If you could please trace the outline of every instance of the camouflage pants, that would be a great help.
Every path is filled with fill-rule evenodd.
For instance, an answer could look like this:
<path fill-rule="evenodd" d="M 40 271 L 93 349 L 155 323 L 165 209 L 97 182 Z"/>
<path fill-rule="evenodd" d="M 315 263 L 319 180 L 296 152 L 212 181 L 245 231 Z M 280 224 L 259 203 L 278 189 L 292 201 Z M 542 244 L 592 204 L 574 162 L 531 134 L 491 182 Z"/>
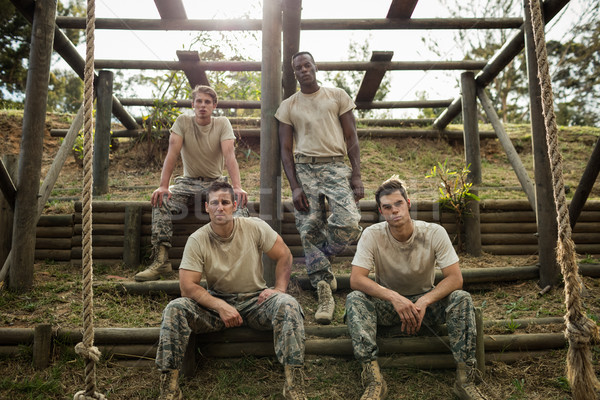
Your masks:
<path fill-rule="evenodd" d="M 436 332 L 436 326 L 446 323 L 448 331 L 450 349 L 456 362 L 465 362 L 471 365 L 475 365 L 476 328 L 473 302 L 469 292 L 458 290 L 453 292 L 446 297 L 428 307 L 422 323 L 421 330 Z M 378 354 L 378 348 L 376 342 L 377 325 L 386 326 L 400 325 L 401 321 L 399 316 L 390 302 L 369 296 L 359 291 L 354 291 L 347 295 L 346 304 L 346 317 L 355 357 L 358 361 L 365 362 L 375 360 Z M 424 294 L 405 297 L 414 303 Z"/>
<path fill-rule="evenodd" d="M 186 218 L 191 211 L 197 216 L 205 214 L 204 203 L 206 200 L 207 190 L 213 181 L 206 181 L 180 176 L 175 179 L 175 184 L 168 187 L 172 194 L 169 200 L 165 195 L 161 206 L 152 207 L 152 229 L 151 242 L 154 249 L 161 245 L 171 248 L 171 239 L 173 235 L 173 226 L 172 221 Z M 250 216 L 246 208 L 238 208 L 234 215 L 237 216 Z M 227 181 L 227 177 L 222 177 L 217 180 Z"/>
<path fill-rule="evenodd" d="M 297 300 L 289 294 L 277 293 L 272 295 L 260 305 L 256 302 L 260 292 L 241 295 L 229 295 L 210 293 L 214 296 L 218 297 L 235 307 L 243 318 L 244 326 L 259 330 L 273 330 L 275 354 L 279 362 L 285 365 L 302 365 L 304 361 L 304 337 L 303 312 Z M 221 331 L 226 327 L 216 311 L 207 309 L 201 306 L 195 301 L 189 298 L 182 297 L 171 301 L 164 309 L 160 331 L 160 336 L 156 359 L 156 364 L 159 370 L 180 369 L 189 338 L 191 333 L 204 333 Z"/>
<path fill-rule="evenodd" d="M 300 235 L 304 252 L 308 276 L 314 288 L 320 280 L 332 281 L 333 277 L 328 257 L 338 254 L 354 241 L 359 238 L 362 231 L 359 222 L 361 217 L 349 181 L 351 171 L 349 167 L 340 161 L 331 163 L 296 164 L 296 171 L 297 179 L 307 197 L 309 205 L 309 211 L 301 212 L 295 209 L 296 226 Z M 327 200 L 331 214 L 327 216 L 325 200 Z"/>

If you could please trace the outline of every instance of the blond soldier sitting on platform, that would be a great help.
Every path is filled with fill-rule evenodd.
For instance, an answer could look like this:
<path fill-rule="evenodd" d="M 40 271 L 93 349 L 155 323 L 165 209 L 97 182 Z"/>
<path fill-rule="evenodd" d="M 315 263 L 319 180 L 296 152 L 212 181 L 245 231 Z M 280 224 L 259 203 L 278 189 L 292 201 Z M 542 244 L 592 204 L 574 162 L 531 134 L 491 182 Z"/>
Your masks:
<path fill-rule="evenodd" d="M 274 346 L 277 359 L 284 366 L 285 378 L 283 393 L 285 399 L 305 400 L 303 364 L 304 360 L 304 331 L 302 310 L 295 298 L 286 293 L 291 273 L 292 255 L 280 236 L 265 222 L 257 218 L 233 218 L 236 205 L 232 188 L 227 182 L 215 182 L 208 189 L 208 200 L 206 207 L 211 221 L 191 235 L 186 244 L 180 269 L 180 285 L 182 297 L 170 302 L 164 310 L 156 359 L 157 368 L 161 371 L 161 400 L 182 399 L 178 383 L 178 377 L 190 334 L 221 331 L 226 328 L 244 326 L 262 330 L 273 330 Z M 276 261 L 275 286 L 268 288 L 263 278 L 262 253 Z M 200 285 L 202 278 L 206 278 L 207 290 Z"/>
<path fill-rule="evenodd" d="M 411 334 L 447 323 L 450 348 L 457 366 L 457 375 L 453 392 L 461 399 L 486 399 L 474 384 L 474 378 L 477 374 L 475 349 L 476 333 L 474 308 L 470 294 L 461 290 L 463 280 L 459 265 L 459 260 L 446 231 L 440 225 L 410 219 L 410 203 L 404 185 L 399 179 L 393 177 L 378 188 L 375 195 L 379 211 L 386 220 L 366 228 L 359 241 L 353 261 L 350 282 L 353 291 L 346 298 L 346 317 L 355 357 L 363 366 L 362 379 L 365 390 L 361 400 L 376 400 L 385 398 L 387 391 L 386 383 L 381 374 L 377 360 L 378 350 L 376 340 L 377 326 L 389 326 L 400 325 L 403 332 Z M 438 284 L 434 285 L 436 266 L 442 270 L 443 278 Z M 375 281 L 370 279 L 369 273 L 374 273 Z"/>
<path fill-rule="evenodd" d="M 149 281 L 158 279 L 162 275 L 173 271 L 168 257 L 173 231 L 172 219 L 186 217 L 193 204 L 196 212 L 201 214 L 207 187 L 214 181 L 227 181 L 222 174 L 224 166 L 226 167 L 240 208 L 235 213 L 239 216 L 249 216 L 246 207 L 247 195 L 241 186 L 240 174 L 234 147 L 235 136 L 229 120 L 225 117 L 212 117 L 213 112 L 216 108 L 218 99 L 216 93 L 210 86 L 197 85 L 192 92 L 192 104 L 194 115 L 179 115 L 171 129 L 168 151 L 163 166 L 159 188 L 154 191 L 151 198 L 152 207 L 152 232 L 151 241 L 153 249 L 153 262 L 147 269 L 135 275 L 135 281 Z M 183 161 L 183 176 L 175 178 L 175 184 L 169 187 L 170 180 L 180 153 Z"/>

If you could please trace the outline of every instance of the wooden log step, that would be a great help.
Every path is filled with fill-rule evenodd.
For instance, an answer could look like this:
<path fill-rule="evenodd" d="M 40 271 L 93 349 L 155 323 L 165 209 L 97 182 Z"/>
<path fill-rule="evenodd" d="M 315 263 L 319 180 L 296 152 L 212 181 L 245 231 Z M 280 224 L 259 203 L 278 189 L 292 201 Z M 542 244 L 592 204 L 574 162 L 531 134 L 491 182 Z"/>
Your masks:
<path fill-rule="evenodd" d="M 94 344 L 154 344 L 158 341 L 160 328 L 95 328 L 94 333 Z M 83 336 L 81 331 L 77 330 L 58 329 L 56 332 L 56 338 L 61 342 L 75 344 L 81 341 Z"/>
<path fill-rule="evenodd" d="M 122 260 L 123 254 L 123 246 L 113 246 L 111 247 L 93 247 L 92 252 L 92 257 L 100 259 L 113 259 Z M 70 259 L 82 259 L 82 247 L 73 247 L 70 251 Z"/>
<path fill-rule="evenodd" d="M 120 235 L 117 234 L 113 235 L 97 234 L 93 230 L 92 237 L 92 245 L 95 247 L 115 247 L 123 246 L 124 242 L 124 236 L 122 235 L 122 231 Z M 82 247 L 82 235 L 76 235 L 72 237 L 71 243 L 72 247 Z"/>
<path fill-rule="evenodd" d="M 44 227 L 58 227 L 73 226 L 73 214 L 66 214 L 64 215 L 41 215 L 38 221 L 37 226 Z"/>
<path fill-rule="evenodd" d="M 46 238 L 36 237 L 35 248 L 40 250 L 43 249 L 70 250 L 72 246 L 72 239 L 68 238 L 62 238 L 58 237 L 54 238 Z"/>
<path fill-rule="evenodd" d="M 36 227 L 36 238 L 70 238 L 73 234 L 75 228 L 71 225 L 72 226 L 68 226 L 60 227 L 62 226 L 46 227 Z"/>
<path fill-rule="evenodd" d="M 71 259 L 71 249 L 35 249 L 35 259 L 40 260 L 68 261 Z"/>

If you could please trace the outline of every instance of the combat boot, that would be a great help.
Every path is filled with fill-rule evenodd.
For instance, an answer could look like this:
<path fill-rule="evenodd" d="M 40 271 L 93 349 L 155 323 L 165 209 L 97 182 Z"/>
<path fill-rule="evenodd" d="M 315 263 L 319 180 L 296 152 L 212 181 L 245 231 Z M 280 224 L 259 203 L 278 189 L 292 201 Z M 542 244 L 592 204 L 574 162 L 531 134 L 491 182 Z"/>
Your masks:
<path fill-rule="evenodd" d="M 387 394 L 387 385 L 382 375 L 377 361 L 364 362 L 362 365 L 362 369 L 361 378 L 363 386 L 365 390 L 360 400 L 384 400 Z"/>
<path fill-rule="evenodd" d="M 302 366 L 293 366 L 287 365 L 284 367 L 285 375 L 285 381 L 283 391 L 283 395 L 285 399 L 292 400 L 307 400 L 304 389 L 304 374 Z"/>
<path fill-rule="evenodd" d="M 138 273 L 134 277 L 134 279 L 139 282 L 147 281 L 151 281 L 159 279 L 161 275 L 166 274 L 172 271 L 172 267 L 170 262 L 168 259 L 168 253 L 169 247 L 160 244 L 156 252 L 155 258 L 152 264 L 146 269 Z"/>
<path fill-rule="evenodd" d="M 167 370 L 166 372 L 162 372 L 160 378 L 160 395 L 159 400 L 182 400 L 183 396 L 178 384 L 179 372 L 178 370 Z"/>
<path fill-rule="evenodd" d="M 487 399 L 475 384 L 475 380 L 476 370 L 474 366 L 469 366 L 463 362 L 457 363 L 456 378 L 453 390 L 454 394 L 461 400 L 487 400 Z"/>
<path fill-rule="evenodd" d="M 315 318 L 317 323 L 326 325 L 332 322 L 335 305 L 330 284 L 323 280 L 318 282 L 317 287 L 318 301 L 318 305 L 317 310 L 315 314 Z"/>

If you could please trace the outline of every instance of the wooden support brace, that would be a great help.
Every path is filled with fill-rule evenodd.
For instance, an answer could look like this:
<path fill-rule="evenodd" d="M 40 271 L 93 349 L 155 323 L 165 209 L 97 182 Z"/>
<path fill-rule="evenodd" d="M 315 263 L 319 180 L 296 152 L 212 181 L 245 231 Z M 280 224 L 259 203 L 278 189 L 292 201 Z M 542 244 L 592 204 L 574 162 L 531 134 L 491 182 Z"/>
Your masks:
<path fill-rule="evenodd" d="M 16 193 L 16 188 L 7 167 L 5 165 L 4 161 L 0 159 L 0 188 L 11 209 L 14 210 L 15 201 Z"/>
<path fill-rule="evenodd" d="M 179 59 L 184 65 L 183 70 L 190 83 L 190 87 L 193 88 L 197 85 L 203 85 L 210 86 L 205 70 L 200 67 L 200 59 L 199 55 L 197 51 L 183 51 L 179 50 L 176 52 Z"/>
<path fill-rule="evenodd" d="M 407 19 L 411 18 L 411 17 L 418 2 L 418 0 L 393 0 L 387 15 L 386 18 L 403 18 Z"/>
<path fill-rule="evenodd" d="M 367 69 L 362 81 L 356 97 L 356 102 L 372 102 L 386 73 L 386 69 L 375 67 L 371 69 Z M 390 62 L 393 56 L 393 51 L 373 51 L 370 61 L 373 62 Z"/>
<path fill-rule="evenodd" d="M 160 15 L 162 19 L 187 19 L 187 16 L 182 0 L 154 0 L 155 4 Z"/>

